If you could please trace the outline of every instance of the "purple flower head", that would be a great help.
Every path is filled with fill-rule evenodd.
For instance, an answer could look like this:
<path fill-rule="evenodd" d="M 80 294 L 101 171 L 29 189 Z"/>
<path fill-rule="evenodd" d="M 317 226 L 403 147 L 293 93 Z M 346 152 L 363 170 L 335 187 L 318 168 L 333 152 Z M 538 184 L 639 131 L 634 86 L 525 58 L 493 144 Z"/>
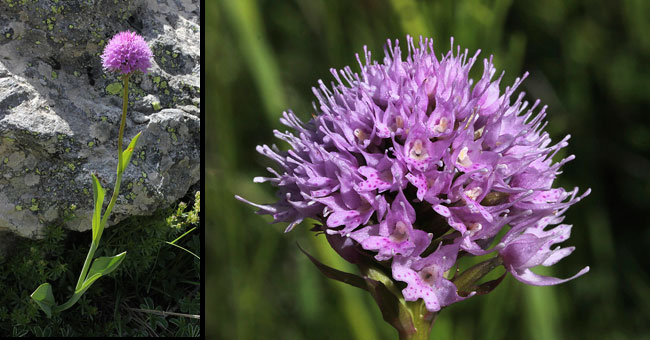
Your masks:
<path fill-rule="evenodd" d="M 129 74 L 137 70 L 147 73 L 147 71 L 151 66 L 152 53 L 146 42 L 141 36 L 134 32 L 129 31 L 125 31 L 117 34 L 108 42 L 101 56 L 102 60 L 102 64 L 105 69 L 123 74 Z"/>
<path fill-rule="evenodd" d="M 254 182 L 268 182 L 277 187 L 278 202 L 267 205 L 256 204 L 237 198 L 259 208 L 258 214 L 271 214 L 276 222 L 289 222 L 288 231 L 306 218 L 319 220 L 333 247 L 349 261 L 356 262 L 361 256 L 368 255 L 392 274 L 393 279 L 407 284 L 402 293 L 407 301 L 423 299 L 428 310 L 432 312 L 473 295 L 475 286 L 470 285 L 459 291 L 450 272 L 459 257 L 493 254 L 517 280 L 534 285 L 558 284 L 567 280 L 537 276 L 529 269 L 539 265 L 549 266 L 571 253 L 574 247 L 550 249 L 552 245 L 567 240 L 570 226 L 546 227 L 560 223 L 566 210 L 588 194 L 589 190 L 578 196 L 578 188 L 569 192 L 552 186 L 560 167 L 575 157 L 570 156 L 558 161 L 552 159 L 567 144 L 568 136 L 555 144 L 543 129 L 546 106 L 539 108 L 539 99 L 531 105 L 523 99 L 524 93 L 515 94 L 527 73 L 510 86 L 501 87 L 502 74 L 496 79 L 492 58 L 483 60 L 483 73 L 476 82 L 468 75 L 478 56 L 454 47 L 439 59 L 434 52 L 432 39 L 420 39 L 418 48 L 411 37 L 407 37 L 408 54 L 404 57 L 398 43 L 389 40 L 382 63 L 374 61 L 365 47 L 364 61 L 357 55 L 361 71 L 355 74 L 348 66 L 339 71 L 331 70 L 335 80 L 329 88 L 321 81 L 313 91 L 318 101 L 314 106 L 318 114 L 304 124 L 292 111 L 284 113 L 280 121 L 295 133 L 275 131 L 275 135 L 289 144 L 288 152 L 273 146 L 259 146 L 257 151 L 278 163 L 278 170 L 269 168 L 272 177 L 255 177 Z M 494 248 L 488 247 L 505 226 L 510 229 Z M 589 271 L 585 268 L 571 279 Z"/>

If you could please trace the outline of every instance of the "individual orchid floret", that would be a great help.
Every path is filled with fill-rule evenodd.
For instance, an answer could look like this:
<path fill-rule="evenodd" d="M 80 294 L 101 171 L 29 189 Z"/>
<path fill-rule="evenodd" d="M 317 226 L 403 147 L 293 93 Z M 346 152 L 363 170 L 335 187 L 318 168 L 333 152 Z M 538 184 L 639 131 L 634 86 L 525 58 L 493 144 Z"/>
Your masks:
<path fill-rule="evenodd" d="M 432 312 L 438 311 L 443 307 L 464 299 L 472 295 L 461 297 L 457 292 L 456 285 L 445 277 L 445 273 L 452 268 L 455 263 L 459 248 L 458 244 L 449 244 L 447 245 L 440 245 L 436 251 L 424 258 L 399 256 L 392 262 L 392 272 L 395 280 L 406 282 L 407 286 L 402 292 L 406 301 L 415 301 L 421 298 L 423 299 L 427 309 Z"/>
<path fill-rule="evenodd" d="M 514 237 L 510 237 L 499 253 L 505 267 L 516 279 L 527 284 L 539 286 L 552 285 L 559 284 L 581 276 L 589 271 L 589 266 L 587 266 L 571 277 L 567 279 L 562 279 L 535 274 L 529 269 L 539 265 L 550 266 L 556 263 L 570 254 L 575 250 L 575 247 L 562 248 L 558 245 L 555 249 L 551 250 L 552 245 L 566 240 L 570 237 L 571 226 L 563 224 L 546 231 L 541 228 L 529 228 L 519 235 Z"/>
<path fill-rule="evenodd" d="M 393 202 L 390 209 L 383 220 L 379 224 L 366 227 L 352 233 L 350 237 L 359 243 L 363 249 L 378 252 L 375 258 L 379 261 L 388 260 L 396 255 L 409 256 L 416 256 L 426 249 L 430 242 L 430 237 L 426 232 L 414 228 L 413 224 L 415 221 L 416 214 L 413 208 L 406 199 L 401 191 Z"/>
<path fill-rule="evenodd" d="M 107 70 L 125 75 L 129 74 L 137 70 L 146 73 L 151 66 L 151 59 L 153 55 L 145 40 L 141 36 L 134 32 L 128 31 L 124 31 L 115 35 L 107 44 L 101 56 L 103 67 Z"/>

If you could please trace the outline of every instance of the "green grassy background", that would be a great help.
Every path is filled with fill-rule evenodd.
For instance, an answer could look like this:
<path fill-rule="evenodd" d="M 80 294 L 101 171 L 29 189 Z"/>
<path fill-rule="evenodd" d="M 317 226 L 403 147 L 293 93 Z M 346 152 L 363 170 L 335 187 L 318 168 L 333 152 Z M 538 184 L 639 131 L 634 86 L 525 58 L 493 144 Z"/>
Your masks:
<path fill-rule="evenodd" d="M 492 293 L 446 307 L 435 324 L 432 339 L 506 339 L 650 339 L 649 223 L 650 201 L 650 126 L 647 111 L 650 105 L 650 2 L 643 0 L 507 1 L 449 0 L 441 1 L 387 0 L 335 1 L 328 0 L 223 0 L 205 2 L 206 135 L 206 269 L 206 333 L 209 338 L 236 339 L 396 339 L 396 332 L 384 322 L 369 293 L 323 278 L 296 246 L 296 242 L 327 264 L 350 272 L 355 269 L 336 257 L 321 237 L 314 237 L 303 224 L 290 233 L 283 235 L 284 225 L 269 225 L 269 219 L 254 214 L 254 209 L 233 199 L 236 193 L 256 202 L 273 202 L 273 187 L 251 182 L 254 176 L 265 175 L 269 161 L 254 151 L 256 145 L 277 143 L 271 129 L 285 129 L 277 122 L 283 110 L 291 108 L 305 120 L 312 111 L 312 88 L 319 78 L 330 83 L 329 68 L 357 67 L 355 56 L 367 44 L 376 59 L 383 57 L 382 47 L 387 38 L 405 40 L 405 34 L 432 36 L 438 54 L 448 50 L 450 36 L 471 52 L 482 49 L 481 58 L 493 54 L 497 69 L 506 71 L 504 86 L 527 70 L 532 74 L 522 85 L 530 102 L 538 98 L 549 105 L 547 130 L 556 141 L 568 134 L 573 135 L 565 154 L 575 154 L 577 159 L 567 164 L 556 184 L 570 189 L 576 186 L 593 189 L 591 196 L 569 209 L 565 222 L 575 225 L 568 245 L 578 246 L 572 255 L 549 270 L 537 272 L 568 278 L 585 265 L 591 266 L 590 273 L 574 281 L 554 287 L 529 287 L 509 277 Z"/>

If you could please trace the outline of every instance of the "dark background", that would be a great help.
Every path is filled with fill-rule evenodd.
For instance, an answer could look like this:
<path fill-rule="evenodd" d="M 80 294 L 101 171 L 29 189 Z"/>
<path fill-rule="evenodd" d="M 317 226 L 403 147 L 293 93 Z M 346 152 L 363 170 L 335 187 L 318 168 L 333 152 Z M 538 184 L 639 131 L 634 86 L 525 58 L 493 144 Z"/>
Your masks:
<path fill-rule="evenodd" d="M 255 151 L 255 145 L 279 143 L 272 135 L 273 128 L 285 130 L 278 120 L 283 110 L 292 109 L 305 121 L 313 111 L 311 87 L 321 78 L 327 84 L 333 80 L 328 69 L 350 65 L 355 72 L 359 70 L 355 57 L 366 44 L 380 62 L 386 38 L 404 41 L 406 34 L 433 37 L 437 55 L 448 51 L 450 36 L 471 54 L 480 47 L 481 59 L 493 54 L 498 72 L 506 70 L 502 89 L 527 70 L 532 74 L 522 85 L 530 103 L 539 97 L 548 106 L 547 130 L 555 142 L 570 133 L 572 137 L 563 155 L 575 154 L 577 158 L 564 166 L 555 186 L 591 188 L 592 194 L 568 210 L 565 222 L 574 225 L 572 237 L 564 244 L 578 247 L 572 255 L 553 267 L 535 271 L 566 278 L 588 264 L 592 271 L 580 278 L 555 287 L 529 287 L 509 277 L 492 293 L 452 305 L 442 311 L 434 327 L 432 339 L 470 338 L 491 339 L 517 338 L 536 339 L 650 339 L 650 279 L 648 275 L 650 236 L 648 213 L 650 209 L 650 125 L 647 111 L 650 103 L 650 0 L 518 1 L 436 1 L 222 0 L 206 2 L 205 15 L 206 121 L 206 240 L 208 260 L 206 286 L 206 320 L 208 338 L 239 339 L 395 339 L 397 333 L 381 319 L 380 312 L 366 292 L 323 278 L 296 246 L 297 242 L 328 265 L 351 272 L 355 269 L 338 258 L 319 237 L 314 237 L 306 225 L 299 225 L 291 233 L 282 234 L 286 224 L 268 225 L 269 217 L 254 215 L 255 209 L 232 198 L 237 193 L 255 202 L 266 203 L 274 201 L 272 185 L 252 183 L 253 176 L 265 176 L 269 161 Z M 482 60 L 473 68 L 482 72 Z"/>

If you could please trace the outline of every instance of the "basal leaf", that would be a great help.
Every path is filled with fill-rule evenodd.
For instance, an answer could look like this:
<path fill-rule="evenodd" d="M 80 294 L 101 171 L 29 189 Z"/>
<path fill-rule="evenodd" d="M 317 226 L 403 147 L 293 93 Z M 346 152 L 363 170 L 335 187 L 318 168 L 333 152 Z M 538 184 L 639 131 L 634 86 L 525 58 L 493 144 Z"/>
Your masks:
<path fill-rule="evenodd" d="M 55 304 L 55 302 L 52 291 L 51 285 L 48 283 L 42 283 L 31 295 L 31 297 L 47 315 L 49 319 L 52 314 L 52 308 Z"/>

